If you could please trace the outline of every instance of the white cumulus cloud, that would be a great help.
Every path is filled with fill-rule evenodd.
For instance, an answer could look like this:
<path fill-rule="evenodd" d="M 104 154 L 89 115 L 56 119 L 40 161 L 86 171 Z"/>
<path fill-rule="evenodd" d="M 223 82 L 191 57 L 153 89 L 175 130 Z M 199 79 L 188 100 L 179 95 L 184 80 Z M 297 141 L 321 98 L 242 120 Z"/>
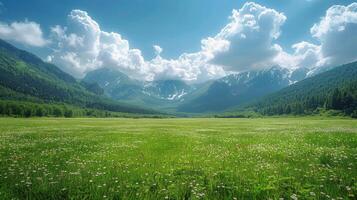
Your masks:
<path fill-rule="evenodd" d="M 357 60 L 357 3 L 353 3 L 347 6 L 337 5 L 333 6 L 328 9 L 325 16 L 321 18 L 320 22 L 314 24 L 310 31 L 312 36 L 318 40 L 319 44 L 314 44 L 307 42 L 301 42 L 292 46 L 295 51 L 293 55 L 297 66 L 302 67 L 316 68 L 334 66 L 349 63 Z"/>
<path fill-rule="evenodd" d="M 303 41 L 293 45 L 293 53 L 289 54 L 276 42 L 281 33 L 281 27 L 287 19 L 285 15 L 273 9 L 267 8 L 256 3 L 248 2 L 239 10 L 233 10 L 228 23 L 215 36 L 201 39 L 201 48 L 198 52 L 184 53 L 175 59 L 166 59 L 161 56 L 163 49 L 158 45 L 153 45 L 153 49 L 156 56 L 151 60 L 146 60 L 139 49 L 131 48 L 128 40 L 124 39 L 119 33 L 103 31 L 97 22 L 90 17 L 87 12 L 80 10 L 72 10 L 68 17 L 68 24 L 64 26 L 53 26 L 51 32 L 52 46 L 54 50 L 47 60 L 56 64 L 69 73 L 78 77 L 82 77 L 89 71 L 103 67 L 109 67 L 118 69 L 134 78 L 149 80 L 166 79 L 178 79 L 190 82 L 200 82 L 210 79 L 218 78 L 228 73 L 259 69 L 276 65 L 287 67 L 305 67 L 312 68 L 345 63 L 353 61 L 357 59 L 357 19 L 357 2 L 347 6 L 334 6 L 329 9 L 319 23 L 315 24 L 311 29 L 312 36 L 318 40 L 320 44 L 314 44 Z"/>
<path fill-rule="evenodd" d="M 165 79 L 178 79 L 193 82 L 199 82 L 224 76 L 228 72 L 237 72 L 271 66 L 276 63 L 275 58 L 283 52 L 280 46 L 273 42 L 280 36 L 280 28 L 287 18 L 284 15 L 272 9 L 267 8 L 254 3 L 246 3 L 241 9 L 233 11 L 229 19 L 229 23 L 215 36 L 202 39 L 200 51 L 191 53 L 184 53 L 175 59 L 166 59 L 161 57 L 162 48 L 158 45 L 153 46 L 156 56 L 153 60 L 145 60 L 140 50 L 130 48 L 129 41 L 123 39 L 119 33 L 101 31 L 99 24 L 90 17 L 87 12 L 79 10 L 73 10 L 68 17 L 68 25 L 64 27 L 60 26 L 52 27 L 52 39 L 56 45 L 55 50 L 46 60 L 56 63 L 64 70 L 78 77 L 82 77 L 89 71 L 103 67 L 109 67 L 116 68 L 134 78 L 150 80 Z"/>
<path fill-rule="evenodd" d="M 316 38 L 320 41 L 321 45 L 321 51 L 322 55 L 326 60 L 327 64 L 332 65 L 336 65 L 345 63 L 357 60 L 357 3 L 353 3 L 347 6 L 337 5 L 333 6 L 327 10 L 326 14 L 319 23 L 314 25 L 311 29 L 312 36 Z"/>
<path fill-rule="evenodd" d="M 7 40 L 14 41 L 22 44 L 31 46 L 40 47 L 45 46 L 48 42 L 45 38 L 44 40 L 42 29 L 41 31 L 40 25 L 34 22 L 29 21 L 25 20 L 27 21 L 19 22 L 14 22 L 10 24 L 0 22 L 0 38 Z"/>
<path fill-rule="evenodd" d="M 295 51 L 293 55 L 298 66 L 299 67 L 311 68 L 323 66 L 325 64 L 325 60 L 322 55 L 321 52 L 321 46 L 320 46 L 304 41 L 301 42 L 293 45 L 292 47 Z"/>
<path fill-rule="evenodd" d="M 160 55 L 161 54 L 163 50 L 160 46 L 156 45 L 153 46 L 153 47 L 156 55 Z"/>
<path fill-rule="evenodd" d="M 137 49 L 131 49 L 128 41 L 122 38 L 120 34 L 112 32 L 106 32 L 101 30 L 99 24 L 90 17 L 87 12 L 79 10 L 72 10 L 68 17 L 68 26 L 64 27 L 58 25 L 51 28 L 52 38 L 56 45 L 52 54 L 49 60 L 61 66 L 63 70 L 77 77 L 82 77 L 87 72 L 102 67 L 115 67 L 127 73 L 136 72 L 138 76 L 146 73 L 145 62 L 141 54 L 141 51 Z"/>
<path fill-rule="evenodd" d="M 286 20 L 284 14 L 252 2 L 250 2 L 245 4 L 240 10 L 233 10 L 230 21 L 215 37 L 206 39 L 202 42 L 205 49 L 212 52 L 214 56 L 211 61 L 213 64 L 222 65 L 226 70 L 239 71 L 255 69 L 270 66 L 274 63 L 274 58 L 282 51 L 280 46 L 274 43 L 280 34 L 280 28 Z"/>
<path fill-rule="evenodd" d="M 130 48 L 129 41 L 123 39 L 119 33 L 102 31 L 97 22 L 90 17 L 87 12 L 79 10 L 72 10 L 68 17 L 68 26 L 64 27 L 58 25 L 51 28 L 52 35 L 52 39 L 56 45 L 53 53 L 46 59 L 56 64 L 65 71 L 77 77 L 83 77 L 89 71 L 103 67 L 109 67 L 118 69 L 132 77 L 146 80 L 163 79 L 179 79 L 187 81 L 202 81 L 224 75 L 224 72 L 221 67 L 206 64 L 208 59 L 204 53 L 200 52 L 189 54 L 182 54 L 179 58 L 170 60 L 162 58 L 160 55 L 163 50 L 160 46 L 156 45 L 153 46 L 156 56 L 153 60 L 145 60 L 140 50 Z"/>

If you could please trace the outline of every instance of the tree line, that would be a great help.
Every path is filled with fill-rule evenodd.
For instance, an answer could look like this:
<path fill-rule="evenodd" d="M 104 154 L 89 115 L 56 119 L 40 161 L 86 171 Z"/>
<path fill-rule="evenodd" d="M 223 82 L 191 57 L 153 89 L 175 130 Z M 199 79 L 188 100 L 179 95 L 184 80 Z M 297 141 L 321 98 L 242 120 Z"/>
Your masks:
<path fill-rule="evenodd" d="M 146 115 L 126 113 L 114 112 L 102 110 L 83 108 L 71 106 L 72 105 L 60 104 L 38 103 L 20 101 L 10 100 L 0 100 L 0 116 L 21 117 L 26 117 L 24 118 L 33 117 L 64 117 L 68 118 L 75 117 L 129 117 L 131 118 L 144 117 L 161 118 L 166 116 L 156 115 Z"/>
<path fill-rule="evenodd" d="M 325 91 L 314 95 L 310 94 L 305 96 L 297 95 L 293 98 L 290 98 L 288 102 L 284 99 L 278 100 L 274 98 L 275 102 L 267 102 L 263 105 L 255 107 L 255 111 L 264 115 L 275 115 L 292 114 L 296 115 L 311 114 L 315 112 L 320 109 L 327 110 L 338 110 L 344 114 L 352 117 L 357 118 L 357 81 L 345 84 L 341 87 L 337 87 L 329 91 Z"/>

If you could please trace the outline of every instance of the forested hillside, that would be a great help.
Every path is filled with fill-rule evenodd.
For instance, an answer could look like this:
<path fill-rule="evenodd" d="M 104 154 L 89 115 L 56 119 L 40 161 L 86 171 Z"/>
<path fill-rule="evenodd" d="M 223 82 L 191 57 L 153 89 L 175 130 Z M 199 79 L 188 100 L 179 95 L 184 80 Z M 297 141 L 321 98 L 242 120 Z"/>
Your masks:
<path fill-rule="evenodd" d="M 152 114 L 157 112 L 151 110 L 135 107 L 114 101 L 98 95 L 103 92 L 99 86 L 91 84 L 77 82 L 73 77 L 65 73 L 55 66 L 44 62 L 37 57 L 25 51 L 20 50 L 0 39 L 0 98 L 0 102 L 3 106 L 8 105 L 9 101 L 13 101 L 12 107 L 20 102 L 30 102 L 38 104 L 60 104 L 69 105 L 83 109 L 91 109 L 115 112 L 135 113 Z M 8 113 L 0 113 L 1 114 L 11 114 L 6 111 Z M 12 112 L 17 109 L 11 109 Z M 33 104 L 25 104 L 28 106 Z"/>
<path fill-rule="evenodd" d="M 266 115 L 295 114 L 309 114 L 313 112 L 318 108 L 330 110 L 339 110 L 348 115 L 357 117 L 357 62 L 347 64 L 299 82 L 281 90 L 273 94 L 267 96 L 261 100 L 247 107 L 259 113 Z"/>

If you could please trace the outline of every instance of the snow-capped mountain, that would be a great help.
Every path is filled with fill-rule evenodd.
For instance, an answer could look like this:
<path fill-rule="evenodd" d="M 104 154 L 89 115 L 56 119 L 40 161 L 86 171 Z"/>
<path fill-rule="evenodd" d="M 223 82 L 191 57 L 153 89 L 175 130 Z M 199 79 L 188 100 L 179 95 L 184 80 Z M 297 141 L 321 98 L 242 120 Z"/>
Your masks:
<path fill-rule="evenodd" d="M 180 100 L 188 94 L 192 92 L 194 89 L 193 87 L 188 85 L 184 82 L 179 80 L 157 80 L 159 81 L 148 82 L 144 85 L 143 90 L 144 93 L 150 96 L 153 96 L 161 99 L 174 101 L 175 100 Z"/>
<path fill-rule="evenodd" d="M 105 94 L 115 99 L 152 107 L 167 107 L 174 108 L 181 112 L 199 112 L 220 111 L 252 101 L 260 97 L 279 90 L 287 86 L 295 83 L 305 78 L 309 72 L 309 70 L 302 68 L 296 70 L 292 70 L 276 66 L 267 69 L 256 71 L 252 71 L 229 75 L 220 79 L 197 85 L 191 85 L 179 80 L 159 80 L 151 82 L 146 82 L 132 79 L 123 73 L 112 69 L 105 68 L 89 72 L 83 80 L 89 83 L 97 83 L 104 89 Z"/>
<path fill-rule="evenodd" d="M 305 78 L 308 70 L 291 70 L 276 66 L 270 68 L 258 71 L 253 71 L 236 74 L 232 74 L 212 82 L 208 87 L 206 87 L 204 92 L 200 91 L 200 95 L 191 95 L 195 96 L 178 107 L 178 110 L 184 112 L 199 112 L 220 111 L 252 101 L 260 97 L 279 90 Z"/>
<path fill-rule="evenodd" d="M 123 73 L 119 71 L 112 69 L 107 68 L 103 68 L 88 73 L 83 81 L 90 83 L 98 83 L 104 90 L 106 95 L 110 97 L 118 100 L 127 101 L 133 103 L 143 104 L 152 107 L 161 106 L 164 104 L 171 104 L 177 102 L 183 101 L 185 96 L 193 91 L 194 87 L 189 85 L 182 81 L 178 80 L 159 80 L 151 82 L 140 81 L 138 80 L 132 79 Z"/>

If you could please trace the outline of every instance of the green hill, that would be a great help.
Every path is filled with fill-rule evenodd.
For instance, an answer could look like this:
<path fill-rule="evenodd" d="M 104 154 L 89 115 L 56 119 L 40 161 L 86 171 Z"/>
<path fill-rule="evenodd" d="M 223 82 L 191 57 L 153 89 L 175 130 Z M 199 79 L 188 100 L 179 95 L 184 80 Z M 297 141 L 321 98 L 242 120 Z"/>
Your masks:
<path fill-rule="evenodd" d="M 18 49 L 4 41 L 0 40 L 0 101 L 30 102 L 38 104 L 61 104 L 68 105 L 84 109 L 90 109 L 114 112 L 150 114 L 155 114 L 158 112 L 151 110 L 133 106 L 114 101 L 99 95 L 101 92 L 99 86 L 78 81 L 71 76 L 62 71 L 54 65 L 44 62 L 39 58 L 25 51 Z"/>
<path fill-rule="evenodd" d="M 254 103 L 247 107 L 249 109 L 265 115 L 296 114 L 311 114 L 319 108 L 330 110 L 338 110 L 348 115 L 357 116 L 357 62 L 353 62 L 333 69 L 296 83 L 275 93 L 269 95 Z"/>

